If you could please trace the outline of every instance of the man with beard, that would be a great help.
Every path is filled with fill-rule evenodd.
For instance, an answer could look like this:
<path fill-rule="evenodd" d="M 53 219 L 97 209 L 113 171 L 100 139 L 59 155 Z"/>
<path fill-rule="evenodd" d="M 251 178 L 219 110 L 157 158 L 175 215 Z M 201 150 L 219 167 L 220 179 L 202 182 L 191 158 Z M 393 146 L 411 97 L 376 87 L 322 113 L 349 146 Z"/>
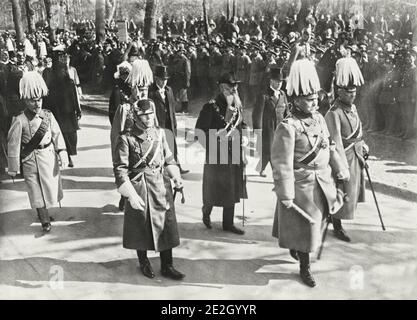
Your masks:
<path fill-rule="evenodd" d="M 203 106 L 196 123 L 196 136 L 206 150 L 206 156 L 203 177 L 203 222 L 208 229 L 212 228 L 210 216 L 213 206 L 223 207 L 223 230 L 242 235 L 244 231 L 234 226 L 233 221 L 234 217 L 235 203 L 239 203 L 241 198 L 247 198 L 246 185 L 246 180 L 244 176 L 245 164 L 242 144 L 247 144 L 247 139 L 242 139 L 242 131 L 244 127 L 242 106 L 237 91 L 239 82 L 234 73 L 225 73 L 218 81 L 220 94 Z"/>
<path fill-rule="evenodd" d="M 356 96 L 356 88 L 364 83 L 363 77 L 358 65 L 354 59 L 350 57 L 338 59 L 336 64 L 335 83 L 337 89 L 338 97 L 325 117 L 331 138 L 336 144 L 336 149 L 345 167 L 349 168 L 350 180 L 342 184 L 349 199 L 344 205 L 332 218 L 335 236 L 342 241 L 350 242 L 350 239 L 343 228 L 341 223 L 341 219 L 353 220 L 358 202 L 364 202 L 365 192 L 364 174 L 363 169 L 365 165 L 365 161 L 364 156 L 368 154 L 369 150 L 368 146 L 363 142 L 362 125 L 356 106 L 353 103 Z"/>
<path fill-rule="evenodd" d="M 113 164 L 115 177 L 119 193 L 127 199 L 125 208 L 123 234 L 123 248 L 137 250 L 141 273 L 148 278 L 156 277 L 147 256 L 147 250 L 154 250 L 160 252 L 162 276 L 175 280 L 181 280 L 186 276 L 174 268 L 173 264 L 172 249 L 180 244 L 171 184 L 171 178 L 176 188 L 182 188 L 183 183 L 172 153 L 168 145 L 164 130 L 155 125 L 155 107 L 151 99 L 142 99 L 128 106 L 127 120 L 123 131 L 116 140 Z"/>

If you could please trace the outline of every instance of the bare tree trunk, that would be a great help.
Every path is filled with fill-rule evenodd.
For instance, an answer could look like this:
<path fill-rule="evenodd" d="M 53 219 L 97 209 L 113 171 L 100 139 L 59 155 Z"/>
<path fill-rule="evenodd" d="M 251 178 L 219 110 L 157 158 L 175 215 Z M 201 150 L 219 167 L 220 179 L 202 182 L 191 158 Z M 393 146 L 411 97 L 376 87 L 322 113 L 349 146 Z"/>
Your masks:
<path fill-rule="evenodd" d="M 233 0 L 233 12 L 232 17 L 235 17 L 236 15 L 236 0 Z"/>
<path fill-rule="evenodd" d="M 204 23 L 204 27 L 207 38 L 208 39 L 209 39 L 209 35 L 208 24 L 207 13 L 206 2 L 207 1 L 203 0 L 203 13 Z"/>
<path fill-rule="evenodd" d="M 115 14 L 117 6 L 117 0 L 106 0 L 106 20 L 110 21 L 109 22 L 114 19 Z"/>
<path fill-rule="evenodd" d="M 227 10 L 226 8 L 227 12 L 227 23 L 229 21 L 230 17 L 230 11 L 229 0 L 226 0 Z"/>
<path fill-rule="evenodd" d="M 51 0 L 44 0 L 45 7 L 46 11 L 46 17 L 48 25 L 49 35 L 49 37 L 51 44 L 55 41 L 55 34 L 51 24 L 52 13 L 51 12 Z"/>
<path fill-rule="evenodd" d="M 96 34 L 96 42 L 99 43 L 103 42 L 105 39 L 105 0 L 96 0 L 95 8 L 96 20 L 95 18 Z"/>
<path fill-rule="evenodd" d="M 35 25 L 34 17 L 35 13 L 33 9 L 33 0 L 25 0 L 25 5 L 26 13 L 28 24 L 28 30 L 30 33 L 35 31 L 36 28 Z"/>
<path fill-rule="evenodd" d="M 305 24 L 305 20 L 307 16 L 310 9 L 314 9 L 314 7 L 318 5 L 318 3 L 322 0 L 301 0 L 301 7 L 299 12 L 297 16 L 297 22 L 298 30 L 300 31 L 304 28 Z"/>
<path fill-rule="evenodd" d="M 151 39 L 156 39 L 156 14 L 159 0 L 146 0 L 144 27 L 144 38 L 148 40 Z"/>
<path fill-rule="evenodd" d="M 20 5 L 19 0 L 11 0 L 12 7 L 13 19 L 15 27 L 16 34 L 16 38 L 18 42 L 23 42 L 23 33 L 24 33 L 23 29 L 22 18 L 21 9 Z"/>

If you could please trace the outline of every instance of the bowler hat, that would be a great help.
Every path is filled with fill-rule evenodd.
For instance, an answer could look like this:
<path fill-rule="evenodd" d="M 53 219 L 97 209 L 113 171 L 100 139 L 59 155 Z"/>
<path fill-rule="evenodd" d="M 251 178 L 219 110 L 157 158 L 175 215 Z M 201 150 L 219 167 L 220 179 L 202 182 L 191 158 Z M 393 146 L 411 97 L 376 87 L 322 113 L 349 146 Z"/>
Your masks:
<path fill-rule="evenodd" d="M 154 76 L 155 77 L 162 79 L 168 79 L 169 77 L 168 73 L 167 66 L 162 65 L 158 65 L 157 67 L 156 65 Z"/>
<path fill-rule="evenodd" d="M 228 72 L 230 73 L 225 73 L 219 78 L 218 83 L 219 84 L 226 83 L 224 84 L 234 85 L 240 83 L 241 81 L 237 79 L 236 74 L 233 72 Z"/>

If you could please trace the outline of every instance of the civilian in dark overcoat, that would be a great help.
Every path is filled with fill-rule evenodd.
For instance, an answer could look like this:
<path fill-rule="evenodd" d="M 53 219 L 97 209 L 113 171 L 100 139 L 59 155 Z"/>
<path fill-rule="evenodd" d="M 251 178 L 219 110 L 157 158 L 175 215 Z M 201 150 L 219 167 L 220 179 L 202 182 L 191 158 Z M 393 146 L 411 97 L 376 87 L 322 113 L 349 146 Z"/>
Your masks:
<path fill-rule="evenodd" d="M 252 115 L 254 129 L 262 129 L 261 133 L 258 137 L 257 145 L 257 149 L 261 157 L 256 170 L 260 171 L 260 176 L 265 177 L 264 171 L 271 158 L 271 151 L 274 134 L 277 126 L 285 117 L 289 113 L 287 98 L 285 92 L 281 90 L 280 91 L 284 77 L 281 68 L 273 68 L 270 72 L 270 86 L 258 97 L 258 101 L 255 105 Z"/>
<path fill-rule="evenodd" d="M 213 206 L 223 207 L 223 230 L 243 235 L 244 231 L 236 228 L 233 223 L 235 204 L 243 198 L 247 198 L 245 172 L 245 164 L 242 147 L 242 130 L 245 126 L 243 119 L 242 107 L 237 92 L 237 87 L 239 82 L 233 72 L 222 76 L 219 81 L 220 95 L 203 106 L 196 123 L 196 134 L 206 151 L 206 157 L 203 176 L 203 221 L 207 228 L 211 228 L 210 216 Z"/>

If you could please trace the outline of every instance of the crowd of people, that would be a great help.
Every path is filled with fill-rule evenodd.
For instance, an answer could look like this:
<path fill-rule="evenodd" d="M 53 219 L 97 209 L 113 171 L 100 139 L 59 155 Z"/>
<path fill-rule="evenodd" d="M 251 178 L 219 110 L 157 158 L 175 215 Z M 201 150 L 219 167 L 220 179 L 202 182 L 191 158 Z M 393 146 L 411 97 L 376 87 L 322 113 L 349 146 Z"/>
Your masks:
<path fill-rule="evenodd" d="M 316 18 L 311 10 L 301 25 L 296 16 L 287 17 L 283 20 L 234 17 L 229 21 L 223 16 L 206 24 L 203 19 L 186 21 L 162 18 L 158 24 L 159 35 L 156 39 L 144 40 L 134 24 L 128 23 L 129 39 L 121 40 L 114 22 L 107 24 L 105 41 L 95 44 L 92 22 L 74 23 L 74 30 L 57 32 L 52 43 L 45 29 L 24 36 L 23 42 L 16 44 L 11 33 L 4 33 L 0 45 L 1 165 L 12 177 L 21 172 L 28 186 L 32 208 L 36 208 L 44 231 L 52 230 L 47 208 L 62 198 L 59 172 L 54 161 L 74 166 L 72 156 L 76 155 L 78 122 L 82 115 L 80 106 L 81 84 L 90 84 L 96 90 L 112 90 L 109 102 L 112 161 L 120 199 L 119 208 L 125 211 L 123 246 L 137 251 L 141 272 L 149 278 L 156 277 L 147 256 L 148 249 L 161 252 L 161 273 L 168 278 L 180 280 L 186 276 L 173 267 L 172 249 L 180 244 L 170 179 L 178 192 L 183 188 L 181 174 L 187 174 L 178 160 L 176 112 L 188 113 L 190 99 L 201 98 L 208 102 L 202 106 L 195 128 L 196 137 L 206 150 L 206 162 L 204 166 L 202 221 L 208 229 L 212 228 L 210 215 L 214 206 L 223 207 L 223 230 L 243 236 L 244 231 L 234 225 L 234 207 L 240 200 L 248 197 L 245 176 L 247 138 L 242 134 L 248 127 L 243 118 L 243 109 L 252 109 L 252 129 L 262 129 L 258 138 L 260 161 L 257 169 L 262 177 L 268 163 L 272 165 L 277 202 L 273 230 L 281 247 L 289 249 L 292 257 L 300 262 L 300 277 L 311 288 L 316 285 L 310 269 L 309 253 L 315 251 L 320 244 L 321 222 L 331 220 L 336 238 L 349 242 L 350 238 L 342 226 L 341 219 L 354 219 L 357 203 L 363 201 L 365 163 L 369 150 L 363 140 L 363 130 L 378 131 L 408 139 L 415 137 L 417 130 L 416 44 L 413 40 L 413 25 L 408 15 L 388 22 L 370 17 L 363 29 L 353 17 L 339 15 Z M 226 150 L 226 157 L 212 151 L 213 145 Z M 34 169 L 42 160 L 45 164 L 42 169 Z M 41 174 L 46 180 L 39 182 Z"/>

